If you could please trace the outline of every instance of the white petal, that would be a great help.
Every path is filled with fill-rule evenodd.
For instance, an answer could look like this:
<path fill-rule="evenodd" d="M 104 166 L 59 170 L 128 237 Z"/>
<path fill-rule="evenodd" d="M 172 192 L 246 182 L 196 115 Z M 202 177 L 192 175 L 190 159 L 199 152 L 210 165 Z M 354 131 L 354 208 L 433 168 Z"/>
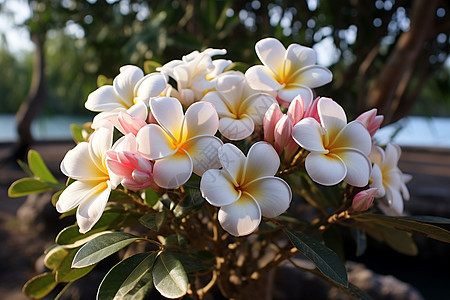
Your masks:
<path fill-rule="evenodd" d="M 368 183 L 371 171 L 371 165 L 370 161 L 367 156 L 360 152 L 351 150 L 344 151 L 335 153 L 344 161 L 347 169 L 347 174 L 344 181 L 353 186 L 360 187 L 365 187 Z"/>
<path fill-rule="evenodd" d="M 136 98 L 139 100 L 146 102 L 152 97 L 159 96 L 161 92 L 163 92 L 166 87 L 167 82 L 164 76 L 160 73 L 152 73 L 143 77 L 136 85 L 134 90 Z"/>
<path fill-rule="evenodd" d="M 285 66 L 285 77 L 293 74 L 300 69 L 310 65 L 314 65 L 316 62 L 316 55 L 315 51 L 311 48 L 303 46 L 296 44 L 292 44 L 288 46 L 286 51 Z"/>
<path fill-rule="evenodd" d="M 389 204 L 388 213 L 394 215 L 398 215 L 396 216 L 402 215 L 404 206 L 404 203 L 399 190 L 396 189 L 388 186 L 386 189 L 386 196 L 388 200 Z"/>
<path fill-rule="evenodd" d="M 327 131 L 327 134 L 331 137 L 329 138 L 334 138 L 347 124 L 347 119 L 344 111 L 342 107 L 336 102 L 329 98 L 320 98 L 317 105 L 318 111 L 322 125 Z"/>
<path fill-rule="evenodd" d="M 384 161 L 384 157 L 385 157 L 384 151 L 381 147 L 377 146 L 374 145 L 371 150 L 369 157 L 373 163 L 377 164 L 377 165 L 381 166 Z"/>
<path fill-rule="evenodd" d="M 151 160 L 164 158 L 173 154 L 177 149 L 173 144 L 171 137 L 159 126 L 155 124 L 150 124 L 141 128 L 137 134 L 136 139 L 138 146 L 138 150 L 140 154 L 144 157 Z"/>
<path fill-rule="evenodd" d="M 170 156 L 156 161 L 155 162 L 153 168 L 153 174 L 155 183 L 159 186 L 168 189 L 176 188 L 182 185 L 188 181 L 192 174 L 193 168 L 193 164 L 191 159 L 187 153 L 182 151 L 180 151 Z"/>
<path fill-rule="evenodd" d="M 384 197 L 386 192 L 384 187 L 383 184 L 383 180 L 382 173 L 378 165 L 376 164 L 374 164 L 372 168 L 371 176 L 372 182 L 370 185 L 371 188 L 377 188 L 377 192 L 376 196 L 377 198 Z"/>
<path fill-rule="evenodd" d="M 132 134 L 130 133 L 124 136 L 123 136 L 116 141 L 112 147 L 112 151 L 113 150 L 117 152 L 122 151 L 136 152 L 138 151 L 137 146 L 137 142 L 136 137 Z"/>
<path fill-rule="evenodd" d="M 231 179 L 237 187 L 243 178 L 246 159 L 245 155 L 243 154 L 241 150 L 234 145 L 229 143 L 225 143 L 218 151 L 219 159 L 223 168 L 229 175 Z"/>
<path fill-rule="evenodd" d="M 356 149 L 360 151 L 366 155 L 370 154 L 372 146 L 372 141 L 371 137 L 369 133 L 362 123 L 358 121 L 352 121 L 345 126 L 339 133 L 335 138 L 335 140 L 328 146 L 333 149 L 340 148 L 352 148 Z"/>
<path fill-rule="evenodd" d="M 147 119 L 148 113 L 148 109 L 146 105 L 143 101 L 137 101 L 136 103 L 127 110 L 128 114 L 137 119 L 145 121 Z"/>
<path fill-rule="evenodd" d="M 117 119 L 120 112 L 122 112 L 126 111 L 125 107 L 118 107 L 120 108 L 115 108 L 114 110 L 102 112 L 96 115 L 93 119 L 93 121 L 91 127 L 95 130 L 96 130 L 102 127 L 109 127 L 112 125 L 111 124 L 116 127 L 119 127 L 119 123 Z"/>
<path fill-rule="evenodd" d="M 275 98 L 270 95 L 266 93 L 261 93 L 257 92 L 247 97 L 241 105 L 240 112 L 242 114 L 246 114 L 250 116 L 254 122 L 256 126 L 262 125 L 265 114 L 271 105 L 277 103 Z"/>
<path fill-rule="evenodd" d="M 85 142 L 80 143 L 72 149 L 68 151 L 61 163 L 61 170 L 63 174 L 69 177 L 80 180 L 108 180 L 108 174 L 106 174 L 93 163 L 90 158 L 89 153 L 89 144 Z"/>
<path fill-rule="evenodd" d="M 324 130 L 321 126 L 315 119 L 309 117 L 302 120 L 293 127 L 292 138 L 303 148 L 309 151 L 319 153 L 326 153 L 329 151 L 324 148 L 323 141 Z"/>
<path fill-rule="evenodd" d="M 274 38 L 266 38 L 259 41 L 255 44 L 255 49 L 258 56 L 262 63 L 266 66 L 271 69 L 271 71 L 279 76 L 282 76 L 283 69 L 286 52 L 286 50 L 284 46 L 281 42 Z"/>
<path fill-rule="evenodd" d="M 390 143 L 386 145 L 385 154 L 385 158 L 384 163 L 385 165 L 391 167 L 389 168 L 393 168 L 397 166 L 401 153 L 400 147 L 394 144 Z"/>
<path fill-rule="evenodd" d="M 287 183 L 283 180 L 279 178 L 270 176 L 268 177 L 264 177 L 256 180 L 247 185 L 245 189 L 248 193 L 252 195 L 254 199 L 258 202 L 263 216 L 270 218 L 273 218 L 285 212 L 289 207 L 292 197 L 292 193 L 291 189 Z"/>
<path fill-rule="evenodd" d="M 111 187 L 105 182 L 104 182 L 95 187 L 95 193 L 90 197 L 81 202 L 77 210 L 76 217 L 79 228 L 80 233 L 85 233 L 91 229 L 100 218 L 103 213 L 105 207 L 110 195 L 111 191 Z"/>
<path fill-rule="evenodd" d="M 193 104 L 188 108 L 186 112 L 182 130 L 183 140 L 187 140 L 192 138 L 196 136 L 205 135 L 213 135 L 216 133 L 219 126 L 219 121 L 217 113 L 214 108 L 213 105 L 207 102 L 198 102 Z"/>
<path fill-rule="evenodd" d="M 225 137 L 230 140 L 241 140 L 248 137 L 253 133 L 254 129 L 254 123 L 252 119 L 247 115 L 243 115 L 240 119 L 231 118 L 227 117 L 222 117 L 219 122 L 219 132 Z"/>
<path fill-rule="evenodd" d="M 125 102 L 122 100 L 111 85 L 106 85 L 100 87 L 91 93 L 90 93 L 86 102 L 85 103 L 85 107 L 89 110 L 97 112 L 108 111 L 113 110 L 117 108 L 127 108 L 131 106 L 131 103 Z"/>
<path fill-rule="evenodd" d="M 245 73 L 245 76 L 249 85 L 252 89 L 264 91 L 275 91 L 279 90 L 284 87 L 284 84 L 280 84 L 273 76 L 268 68 L 260 65 L 250 67 Z"/>
<path fill-rule="evenodd" d="M 71 184 L 65 189 L 64 189 L 59 198 L 56 204 L 56 210 L 60 213 L 67 212 L 78 206 L 80 202 L 84 200 L 88 196 L 91 194 L 91 189 L 95 188 L 94 182 L 88 182 L 76 181 Z"/>
<path fill-rule="evenodd" d="M 213 91 L 209 92 L 203 97 L 201 101 L 207 102 L 212 104 L 214 107 L 219 117 L 228 116 L 228 117 L 232 117 L 235 115 L 230 112 L 230 110 L 225 103 L 217 91 Z"/>
<path fill-rule="evenodd" d="M 247 160 L 245 172 L 245 182 L 248 183 L 258 178 L 275 175 L 279 168 L 280 160 L 278 155 L 274 148 L 270 144 L 266 142 L 261 141 L 252 145 L 248 152 L 247 156 Z"/>
<path fill-rule="evenodd" d="M 217 169 L 221 167 L 218 155 L 218 150 L 223 144 L 221 140 L 216 137 L 212 136 L 199 136 L 190 140 L 182 146 L 184 150 L 188 152 L 193 162 L 193 172 L 200 176 L 207 170 L 212 168 Z"/>
<path fill-rule="evenodd" d="M 243 193 L 239 200 L 229 205 L 221 207 L 218 214 L 218 218 L 221 225 L 227 232 L 234 236 L 240 236 L 247 235 L 251 233 L 257 229 L 261 220 L 261 211 L 258 204 L 250 195 Z"/>
<path fill-rule="evenodd" d="M 218 207 L 228 205 L 236 201 L 240 196 L 241 192 L 236 190 L 234 185 L 229 179 L 229 178 L 223 170 L 211 169 L 204 173 L 201 179 L 200 184 L 200 190 L 203 196 L 210 204 Z"/>
<path fill-rule="evenodd" d="M 151 112 L 161 127 L 171 136 L 174 141 L 179 141 L 181 134 L 182 125 L 184 117 L 183 110 L 181 103 L 175 98 L 167 97 L 156 97 L 150 99 L 149 103 Z"/>
<path fill-rule="evenodd" d="M 217 78 L 216 83 L 216 89 L 222 96 L 224 100 L 229 106 L 233 107 L 230 111 L 237 111 L 242 101 L 242 95 L 246 84 L 246 80 L 243 74 L 235 71 L 230 71 L 232 72 L 227 72 Z"/>
<path fill-rule="evenodd" d="M 89 154 L 93 163 L 97 166 L 97 168 L 106 172 L 104 159 L 106 158 L 106 152 L 111 149 L 112 145 L 113 137 L 113 130 L 112 126 L 108 127 L 102 127 L 98 129 L 91 135 L 89 143 Z"/>
<path fill-rule="evenodd" d="M 115 77 L 113 82 L 113 86 L 116 92 L 126 104 L 129 108 L 134 104 L 133 99 L 134 101 L 134 90 L 135 86 L 138 82 L 144 75 L 143 71 L 138 67 L 129 65 L 119 69 L 121 70 L 120 74 Z"/>
<path fill-rule="evenodd" d="M 305 163 L 305 167 L 309 176 L 310 176 L 312 180 L 318 183 L 323 185 L 328 186 L 334 185 L 342 181 L 345 177 L 347 173 L 346 167 L 344 163 L 340 158 L 335 155 L 329 155 L 310 153 L 306 158 Z"/>
<path fill-rule="evenodd" d="M 308 66 L 296 71 L 296 72 L 290 79 L 291 81 L 313 88 L 320 87 L 332 81 L 332 75 L 331 71 L 324 67 L 315 65 L 311 65 L 313 66 Z"/>
<path fill-rule="evenodd" d="M 312 90 L 308 87 L 304 85 L 298 84 L 288 84 L 288 85 L 278 91 L 278 97 L 282 100 L 288 103 L 289 103 L 299 95 L 304 99 L 304 101 L 309 103 L 312 102 L 313 96 Z"/>

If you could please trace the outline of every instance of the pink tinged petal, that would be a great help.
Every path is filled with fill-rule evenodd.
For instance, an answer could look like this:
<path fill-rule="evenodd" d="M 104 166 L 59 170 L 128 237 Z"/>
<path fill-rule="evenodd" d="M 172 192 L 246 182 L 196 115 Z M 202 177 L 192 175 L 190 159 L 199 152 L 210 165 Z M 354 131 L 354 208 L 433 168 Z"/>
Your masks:
<path fill-rule="evenodd" d="M 303 148 L 309 151 L 317 153 L 328 153 L 328 150 L 324 148 L 324 142 L 323 142 L 325 131 L 316 120 L 312 118 L 307 118 L 302 120 L 293 127 L 292 138 Z"/>
<path fill-rule="evenodd" d="M 311 89 L 305 85 L 299 84 L 288 84 L 283 88 L 279 90 L 278 91 L 278 96 L 279 98 L 287 103 L 289 103 L 299 95 L 308 102 L 312 102 L 313 94 Z"/>
<path fill-rule="evenodd" d="M 140 128 L 148 124 L 144 121 L 133 117 L 129 114 L 125 112 L 119 112 L 118 119 L 117 117 L 118 124 L 117 128 L 121 133 L 125 135 L 129 133 L 136 135 Z"/>
<path fill-rule="evenodd" d="M 318 102 L 320 99 L 318 96 L 308 107 L 306 110 L 304 115 L 303 118 L 311 117 L 315 119 L 317 122 L 321 123 L 320 116 L 319 117 L 317 106 Z"/>
<path fill-rule="evenodd" d="M 183 109 L 181 104 L 176 98 L 166 97 L 156 97 L 150 99 L 150 109 L 153 115 L 159 124 L 174 141 L 179 141 L 181 135 L 181 131 L 184 118 Z"/>
<path fill-rule="evenodd" d="M 275 135 L 275 148 L 279 154 L 283 151 L 283 150 L 291 140 L 292 131 L 293 125 L 291 119 L 286 115 L 284 115 L 277 124 L 275 128 L 274 137 Z"/>
<path fill-rule="evenodd" d="M 260 207 L 263 216 L 270 218 L 273 218 L 285 212 L 289 207 L 292 197 L 292 191 L 288 184 L 283 180 L 279 178 L 271 176 L 263 177 L 256 180 L 245 186 L 245 191 L 249 193 L 258 203 Z"/>
<path fill-rule="evenodd" d="M 245 72 L 245 76 L 249 85 L 252 89 L 264 91 L 277 91 L 283 88 L 285 84 L 280 84 L 273 76 L 268 68 L 258 65 L 260 66 L 252 66 Z"/>
<path fill-rule="evenodd" d="M 221 97 L 217 91 L 212 91 L 210 92 L 209 92 L 203 97 L 201 101 L 211 103 L 214 107 L 219 117 L 225 117 L 223 116 L 229 117 L 233 117 L 235 116 L 230 110 Z"/>
<path fill-rule="evenodd" d="M 134 156 L 137 162 L 137 168 L 138 168 L 143 171 L 149 173 L 150 175 L 153 171 L 152 163 L 148 160 L 137 154 L 134 154 Z"/>
<path fill-rule="evenodd" d="M 132 174 L 131 175 L 133 180 L 138 182 L 141 183 L 151 180 L 152 177 L 148 173 L 138 170 L 133 170 Z"/>
<path fill-rule="evenodd" d="M 281 42 L 274 38 L 266 38 L 259 41 L 255 44 L 255 49 L 258 56 L 262 63 L 267 67 L 275 74 L 279 77 L 284 75 L 282 73 L 283 71 L 284 63 L 286 52 L 286 50 L 284 46 Z"/>
<path fill-rule="evenodd" d="M 126 104 L 130 107 L 134 104 L 133 99 L 134 101 L 134 90 L 135 86 L 144 75 L 143 71 L 139 68 L 135 66 L 128 65 L 121 68 L 120 70 L 120 74 L 115 77 L 113 82 L 113 86 L 116 92 Z"/>
<path fill-rule="evenodd" d="M 91 229 L 95 225 L 102 215 L 110 194 L 111 192 L 111 188 L 107 182 L 103 182 L 98 184 L 95 188 L 91 190 L 92 194 L 90 197 L 81 202 L 77 210 L 76 217 L 79 228 L 80 233 L 85 233 Z"/>
<path fill-rule="evenodd" d="M 336 155 L 330 154 L 326 155 L 322 154 L 310 153 L 306 158 L 305 163 L 305 167 L 308 174 L 312 180 L 320 184 L 327 186 L 331 186 L 336 184 L 342 181 L 345 177 L 347 173 L 347 169 L 345 163 Z"/>
<path fill-rule="evenodd" d="M 146 158 L 152 160 L 159 159 L 170 156 L 177 151 L 177 147 L 174 146 L 173 141 L 169 135 L 159 126 L 154 124 L 150 124 L 141 128 L 137 134 L 136 139 L 138 146 L 138 150 L 141 155 Z"/>
<path fill-rule="evenodd" d="M 377 116 L 377 109 L 375 108 L 370 110 L 363 113 L 355 119 L 357 120 L 363 123 L 363 124 L 367 129 L 372 137 L 379 128 L 384 118 L 382 115 Z"/>
<path fill-rule="evenodd" d="M 97 168 L 97 167 L 91 160 L 89 154 L 89 144 L 86 142 L 82 142 L 72 149 L 68 151 L 61 163 L 61 170 L 63 174 L 69 177 L 79 180 L 99 180 L 99 181 L 108 179 L 108 174 L 105 174 L 102 169 Z"/>
<path fill-rule="evenodd" d="M 127 108 L 131 106 L 129 102 L 124 102 L 115 91 L 111 85 L 106 85 L 100 87 L 96 90 L 89 94 L 87 101 L 85 103 L 85 107 L 89 110 L 97 112 L 110 111 L 119 108 Z"/>
<path fill-rule="evenodd" d="M 227 174 L 223 170 L 211 169 L 204 173 L 201 179 L 200 184 L 200 190 L 203 196 L 211 205 L 219 207 L 228 205 L 233 203 L 238 200 L 241 195 L 241 191 L 237 191 L 235 187 Z"/>
<path fill-rule="evenodd" d="M 247 160 L 245 172 L 245 183 L 249 183 L 249 182 L 262 177 L 271 176 L 275 175 L 278 170 L 280 164 L 280 160 L 278 155 L 274 148 L 270 144 L 266 142 L 261 141 L 252 145 L 248 152 L 247 156 Z"/>
<path fill-rule="evenodd" d="M 261 220 L 261 211 L 259 206 L 257 202 L 247 193 L 243 193 L 241 197 L 235 202 L 229 205 L 224 206 L 223 205 L 219 211 L 218 216 L 219 221 L 223 229 L 229 233 L 234 236 L 242 236 L 250 234 L 257 229 Z"/>
<path fill-rule="evenodd" d="M 332 81 L 332 75 L 331 71 L 324 67 L 316 65 L 311 65 L 300 69 L 295 72 L 290 79 L 290 82 L 294 82 L 313 88 L 320 87 Z"/>
<path fill-rule="evenodd" d="M 111 153 L 112 152 L 108 152 L 108 158 L 106 159 L 106 163 L 108 168 L 110 172 L 111 177 L 111 173 L 123 178 L 129 176 L 132 171 L 132 170 L 131 166 L 125 164 L 117 159 L 112 158 L 110 157 Z"/>
<path fill-rule="evenodd" d="M 235 186 L 238 186 L 242 179 L 243 179 L 245 166 L 246 162 L 246 158 L 242 151 L 234 145 L 229 143 L 225 143 L 218 151 L 219 159 L 224 171 L 229 175 L 231 180 Z"/>
<path fill-rule="evenodd" d="M 270 143 L 274 143 L 274 133 L 275 127 L 277 123 L 281 118 L 283 114 L 278 103 L 273 103 L 266 112 L 263 121 L 264 136 L 264 140 Z"/>
<path fill-rule="evenodd" d="M 68 212 L 76 207 L 91 194 L 91 190 L 95 187 L 95 183 L 94 185 L 90 182 L 75 181 L 66 188 L 61 194 L 56 205 L 56 210 L 60 213 Z"/>
<path fill-rule="evenodd" d="M 275 98 L 268 94 L 264 93 L 257 92 L 252 94 L 245 99 L 242 103 L 239 110 L 240 115 L 244 114 L 249 115 L 252 119 L 256 126 L 262 125 L 265 114 L 271 105 L 277 103 Z"/>
<path fill-rule="evenodd" d="M 336 102 L 329 98 L 320 98 L 317 105 L 318 112 L 322 125 L 326 130 L 330 138 L 330 143 L 334 137 L 347 125 L 347 119 L 344 111 L 342 107 Z"/>
<path fill-rule="evenodd" d="M 159 186 L 168 189 L 176 188 L 182 185 L 188 181 L 192 174 L 193 169 L 193 165 L 192 161 L 190 157 L 185 151 L 180 151 L 166 158 L 155 161 L 153 168 L 153 174 L 155 183 Z"/>
<path fill-rule="evenodd" d="M 285 161 L 289 161 L 294 155 L 298 149 L 299 147 L 299 146 L 292 138 L 289 143 L 287 145 L 284 150 L 284 157 Z"/>
<path fill-rule="evenodd" d="M 253 133 L 254 129 L 254 123 L 252 119 L 247 115 L 243 115 L 238 119 L 226 117 L 222 117 L 219 122 L 219 132 L 225 137 L 230 140 L 241 140 L 248 137 Z"/>
<path fill-rule="evenodd" d="M 365 187 L 368 183 L 371 172 L 371 165 L 370 161 L 367 156 L 360 152 L 356 150 L 348 150 L 340 152 L 332 152 L 339 156 L 345 164 L 347 169 L 347 173 L 344 179 L 344 181 L 353 186 L 360 187 Z"/>
<path fill-rule="evenodd" d="M 356 149 L 360 151 L 366 155 L 370 154 L 372 146 L 372 140 L 370 135 L 365 127 L 358 121 L 352 121 L 345 126 L 338 134 L 334 139 L 334 141 L 328 147 L 333 149 L 342 148 L 352 148 Z"/>
<path fill-rule="evenodd" d="M 355 195 L 352 201 L 352 210 L 358 212 L 365 211 L 369 209 L 373 202 L 374 198 L 374 197 L 377 193 L 377 189 L 375 188 L 370 188 L 366 190 L 364 190 Z"/>
<path fill-rule="evenodd" d="M 294 125 L 298 123 L 303 117 L 305 107 L 303 99 L 300 95 L 297 95 L 290 104 L 287 113 L 293 124 Z"/>
<path fill-rule="evenodd" d="M 197 136 L 204 135 L 213 135 L 216 133 L 219 126 L 219 121 L 217 113 L 214 108 L 212 104 L 205 102 L 198 102 L 193 104 L 187 109 L 183 126 L 182 132 L 183 140 L 187 140 Z"/>
<path fill-rule="evenodd" d="M 111 111 L 107 111 L 97 114 L 94 118 L 91 126 L 94 130 L 98 129 L 102 127 L 109 127 L 112 125 L 111 124 L 116 127 L 118 127 L 118 124 L 117 117 L 120 111 L 126 111 L 124 107 L 120 107 L 115 109 Z"/>
<path fill-rule="evenodd" d="M 134 89 L 134 93 L 137 99 L 146 102 L 148 102 L 151 97 L 155 97 L 160 95 L 166 88 L 167 82 L 164 76 L 160 73 L 152 73 L 145 76 L 139 80 Z"/>
<path fill-rule="evenodd" d="M 220 163 L 218 155 L 218 150 L 223 144 L 221 140 L 216 137 L 207 135 L 205 136 L 199 136 L 192 139 L 187 142 L 183 145 L 183 149 L 188 152 L 192 160 L 193 164 L 193 172 L 201 177 L 206 170 L 214 168 L 220 168 Z"/>

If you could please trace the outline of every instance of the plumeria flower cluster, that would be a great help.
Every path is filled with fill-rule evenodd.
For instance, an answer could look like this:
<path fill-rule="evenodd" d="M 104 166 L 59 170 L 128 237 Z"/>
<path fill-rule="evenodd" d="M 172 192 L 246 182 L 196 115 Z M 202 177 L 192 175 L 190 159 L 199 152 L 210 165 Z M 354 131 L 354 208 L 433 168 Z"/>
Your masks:
<path fill-rule="evenodd" d="M 87 109 L 98 113 L 92 122 L 93 134 L 67 153 L 61 165 L 62 173 L 75 180 L 62 192 L 56 207 L 60 213 L 77 208 L 76 218 L 81 233 L 88 232 L 100 218 L 107 204 L 112 190 L 123 189 L 138 192 L 150 188 L 160 195 L 178 189 L 194 180 L 200 181 L 198 187 L 207 205 L 218 207 L 217 220 L 225 231 L 234 236 L 248 235 L 256 231 L 263 218 L 275 218 L 288 211 L 293 197 L 292 190 L 283 175 L 302 168 L 315 183 L 325 186 L 331 186 L 343 183 L 359 189 L 353 200 L 351 211 L 356 212 L 369 209 L 374 198 L 386 199 L 378 203 L 386 213 L 402 214 L 403 198 L 408 199 L 405 177 L 397 167 L 400 151 L 397 146 L 390 144 L 384 149 L 374 144 L 373 135 L 381 125 L 382 117 L 372 110 L 349 122 L 343 108 L 331 98 L 321 97 L 314 98 L 313 88 L 328 84 L 332 79 L 332 73 L 326 68 L 316 64 L 316 54 L 312 49 L 292 43 L 287 49 L 275 38 L 266 38 L 256 43 L 256 53 L 263 64 L 250 67 L 245 73 L 228 69 L 232 61 L 211 57 L 226 54 L 225 49 L 207 49 L 202 52 L 195 51 L 178 60 L 168 62 L 153 73 L 146 74 L 137 66 L 123 66 L 111 85 L 102 86 L 90 94 L 85 105 Z M 114 140 L 114 132 L 121 136 Z"/>

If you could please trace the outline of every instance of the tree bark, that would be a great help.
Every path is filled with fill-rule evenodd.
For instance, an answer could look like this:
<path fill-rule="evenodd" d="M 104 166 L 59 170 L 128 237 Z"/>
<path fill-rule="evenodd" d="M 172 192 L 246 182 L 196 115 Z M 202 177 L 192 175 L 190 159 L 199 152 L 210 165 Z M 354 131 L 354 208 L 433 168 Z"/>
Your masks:
<path fill-rule="evenodd" d="M 31 124 L 40 111 L 45 101 L 45 75 L 44 73 L 45 69 L 44 46 L 44 34 L 35 33 L 31 33 L 31 39 L 35 45 L 35 49 L 33 61 L 33 70 L 30 89 L 26 99 L 21 105 L 16 114 L 17 129 L 19 137 L 13 148 L 12 156 L 16 159 L 23 159 L 26 155 L 27 151 L 34 142 L 31 131 Z"/>
<path fill-rule="evenodd" d="M 433 29 L 436 18 L 436 10 L 441 1 L 436 1 L 416 0 L 413 4 L 411 18 L 411 26 L 409 31 L 402 33 L 392 52 L 388 58 L 385 65 L 378 76 L 374 81 L 369 90 L 366 109 L 377 107 L 380 113 L 384 115 L 386 124 L 392 122 L 394 114 L 398 116 L 403 108 L 398 106 L 405 90 L 405 84 L 410 81 L 413 72 L 424 44 L 428 40 Z M 406 111 L 401 115 L 407 114 Z"/>

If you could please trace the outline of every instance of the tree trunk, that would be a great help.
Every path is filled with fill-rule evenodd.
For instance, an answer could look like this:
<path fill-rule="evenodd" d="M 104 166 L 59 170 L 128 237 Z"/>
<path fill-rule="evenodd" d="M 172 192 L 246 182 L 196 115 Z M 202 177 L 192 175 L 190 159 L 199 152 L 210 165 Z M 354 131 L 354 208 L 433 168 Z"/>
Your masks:
<path fill-rule="evenodd" d="M 14 146 L 12 154 L 13 158 L 18 159 L 23 159 L 26 155 L 27 151 L 33 143 L 33 139 L 31 131 L 31 124 L 40 111 L 45 101 L 45 76 L 44 72 L 45 66 L 44 50 L 43 47 L 45 34 L 31 33 L 31 39 L 35 45 L 35 49 L 33 61 L 33 70 L 30 89 L 26 99 L 21 105 L 16 114 L 17 129 L 19 137 L 18 140 Z"/>

